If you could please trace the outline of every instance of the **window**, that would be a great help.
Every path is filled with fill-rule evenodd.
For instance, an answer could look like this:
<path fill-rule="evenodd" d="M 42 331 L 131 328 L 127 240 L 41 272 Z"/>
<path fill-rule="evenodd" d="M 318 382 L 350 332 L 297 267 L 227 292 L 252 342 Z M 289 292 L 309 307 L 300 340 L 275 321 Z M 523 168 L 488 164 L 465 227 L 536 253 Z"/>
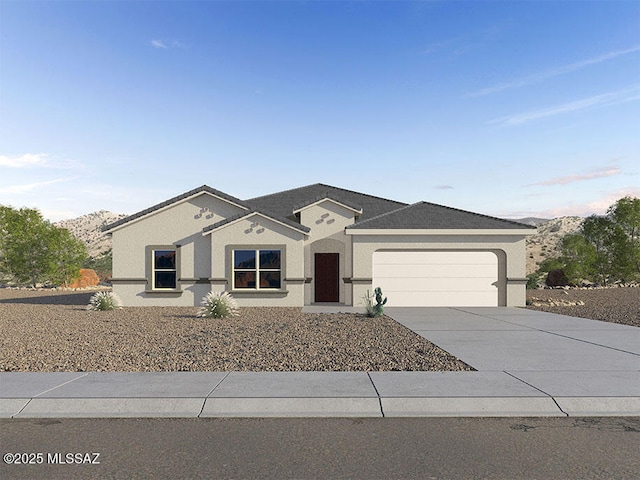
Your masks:
<path fill-rule="evenodd" d="M 281 250 L 233 250 L 233 289 L 281 289 Z"/>
<path fill-rule="evenodd" d="M 153 283 L 152 289 L 177 289 L 177 273 L 176 250 L 159 249 L 152 251 L 152 263 L 153 271 L 152 273 Z"/>

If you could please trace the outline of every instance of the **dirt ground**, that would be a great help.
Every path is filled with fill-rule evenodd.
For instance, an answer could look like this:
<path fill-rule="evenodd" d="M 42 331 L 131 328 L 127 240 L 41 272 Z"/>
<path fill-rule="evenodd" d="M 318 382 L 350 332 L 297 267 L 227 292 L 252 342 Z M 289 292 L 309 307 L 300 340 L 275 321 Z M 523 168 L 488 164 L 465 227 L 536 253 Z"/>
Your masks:
<path fill-rule="evenodd" d="M 0 371 L 395 371 L 443 371 L 472 370 L 469 366 L 388 317 L 371 318 L 355 314 L 305 314 L 298 308 L 241 308 L 240 316 L 224 319 L 197 318 L 197 307 L 126 307 L 119 310 L 100 312 L 85 310 L 92 292 L 39 291 L 0 289 Z"/>
<path fill-rule="evenodd" d="M 527 297 L 528 303 L 534 303 L 527 308 L 585 318 L 640 327 L 640 287 L 619 287 L 617 288 L 570 289 L 540 289 L 527 291 Z"/>

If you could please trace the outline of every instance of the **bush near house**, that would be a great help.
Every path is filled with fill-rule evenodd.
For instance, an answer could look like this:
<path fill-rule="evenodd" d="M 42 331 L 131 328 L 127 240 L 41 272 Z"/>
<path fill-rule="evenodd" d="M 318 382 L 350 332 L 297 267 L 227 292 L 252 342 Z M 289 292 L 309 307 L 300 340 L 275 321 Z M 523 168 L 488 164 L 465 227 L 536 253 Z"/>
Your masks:
<path fill-rule="evenodd" d="M 100 282 L 106 283 L 110 283 L 112 276 L 112 250 L 111 249 L 95 257 L 89 257 L 83 262 L 82 267 L 87 269 L 91 269 L 95 271 L 99 278 Z"/>
<path fill-rule="evenodd" d="M 122 308 L 122 302 L 119 297 L 115 293 L 108 291 L 104 291 L 102 292 L 98 292 L 91 297 L 88 305 L 86 310 L 101 311 L 108 311 Z"/>
<path fill-rule="evenodd" d="M 225 292 L 209 292 L 202 300 L 201 305 L 202 305 L 197 314 L 198 317 L 223 318 L 238 316 L 239 309 L 236 301 L 228 292 L 224 291 Z"/>
<path fill-rule="evenodd" d="M 98 285 L 100 282 L 100 278 L 94 270 L 90 269 L 81 268 L 79 272 L 79 276 L 74 281 L 69 284 L 69 288 L 82 288 L 94 286 Z"/>

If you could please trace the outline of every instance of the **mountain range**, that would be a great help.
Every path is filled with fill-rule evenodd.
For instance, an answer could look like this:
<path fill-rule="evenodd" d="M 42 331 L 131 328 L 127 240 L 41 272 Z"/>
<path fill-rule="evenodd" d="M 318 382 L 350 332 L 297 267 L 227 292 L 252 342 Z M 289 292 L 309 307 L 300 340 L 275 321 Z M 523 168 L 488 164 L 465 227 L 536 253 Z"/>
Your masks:
<path fill-rule="evenodd" d="M 576 233 L 579 229 L 583 221 L 582 217 L 569 216 L 550 219 L 531 217 L 514 220 L 518 222 L 538 227 L 536 233 L 527 238 L 527 274 L 535 272 L 538 264 L 546 258 L 559 255 L 561 239 L 567 234 Z M 103 226 L 125 217 L 125 214 L 119 214 L 104 210 L 102 210 L 72 219 L 55 222 L 56 226 L 68 229 L 76 237 L 85 242 L 90 256 L 95 258 L 109 251 L 111 247 L 111 238 L 103 234 L 101 230 Z"/>

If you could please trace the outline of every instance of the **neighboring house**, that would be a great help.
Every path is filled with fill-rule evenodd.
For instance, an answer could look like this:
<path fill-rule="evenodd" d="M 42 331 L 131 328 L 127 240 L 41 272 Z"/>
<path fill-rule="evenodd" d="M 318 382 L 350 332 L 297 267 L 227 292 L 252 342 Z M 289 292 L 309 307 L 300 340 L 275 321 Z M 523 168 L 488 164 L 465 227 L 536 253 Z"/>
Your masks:
<path fill-rule="evenodd" d="M 299 306 L 325 303 L 361 306 L 363 295 L 380 286 L 390 306 L 525 306 L 525 237 L 536 231 L 532 226 L 424 202 L 408 204 L 321 184 L 316 184 L 242 201 L 208 186 L 202 186 L 108 225 L 104 230 L 113 237 L 113 288 L 126 305 L 197 305 L 209 291 L 230 291 L 241 306 Z"/>

